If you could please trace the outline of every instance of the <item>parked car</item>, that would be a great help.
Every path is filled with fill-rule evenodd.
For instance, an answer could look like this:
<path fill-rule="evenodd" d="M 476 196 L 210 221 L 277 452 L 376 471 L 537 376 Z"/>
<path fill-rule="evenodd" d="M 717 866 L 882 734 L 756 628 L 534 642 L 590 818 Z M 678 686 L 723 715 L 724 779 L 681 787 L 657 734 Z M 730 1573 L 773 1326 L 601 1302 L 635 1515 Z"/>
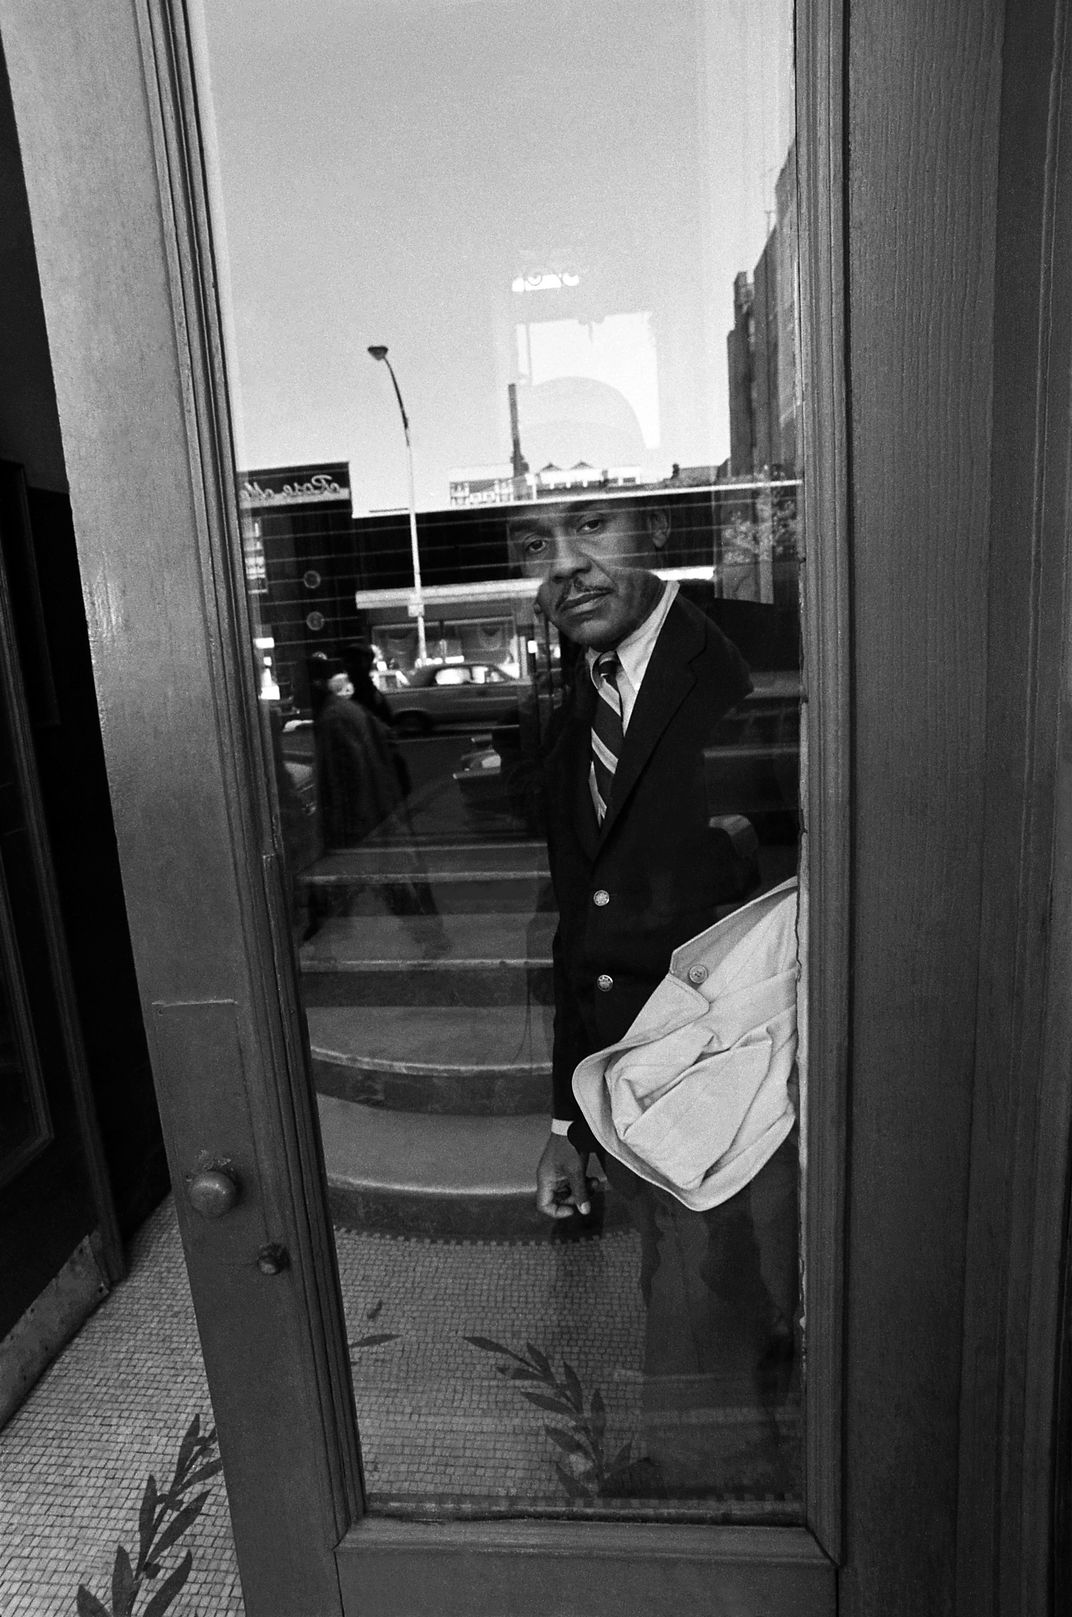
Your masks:
<path fill-rule="evenodd" d="M 711 827 L 740 816 L 747 820 L 761 843 L 794 843 L 799 833 L 799 741 L 801 689 L 799 675 L 780 672 L 753 672 L 753 691 L 734 711 L 722 720 L 713 743 L 704 749 L 704 773 Z M 490 744 L 465 753 L 453 775 L 474 830 L 500 830 L 518 818 L 531 832 L 538 828 L 524 794 L 518 793 L 509 760 L 506 767 L 497 746 Z"/>
<path fill-rule="evenodd" d="M 421 667 L 406 675 L 407 685 L 387 690 L 386 697 L 399 732 L 418 735 L 438 729 L 486 729 L 517 722 L 520 702 L 530 693 L 529 681 L 513 678 L 495 665 L 475 663 L 447 663 Z"/>
<path fill-rule="evenodd" d="M 408 683 L 408 678 L 403 672 L 397 669 L 373 669 L 370 676 L 377 689 L 384 693 L 404 689 Z"/>
<path fill-rule="evenodd" d="M 478 832 L 499 834 L 504 832 L 532 830 L 519 818 L 504 778 L 502 757 L 492 745 L 464 753 L 452 777 L 461 795 L 471 827 Z"/>

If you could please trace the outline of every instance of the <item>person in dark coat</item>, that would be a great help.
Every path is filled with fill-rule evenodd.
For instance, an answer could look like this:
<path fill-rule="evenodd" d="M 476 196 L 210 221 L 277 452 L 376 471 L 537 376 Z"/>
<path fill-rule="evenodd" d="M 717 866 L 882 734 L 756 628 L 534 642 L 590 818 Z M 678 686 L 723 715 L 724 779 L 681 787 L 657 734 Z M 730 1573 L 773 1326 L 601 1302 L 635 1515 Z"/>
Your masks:
<path fill-rule="evenodd" d="M 354 698 L 353 683 L 341 661 L 320 654 L 310 660 L 310 688 L 312 695 L 317 786 L 322 840 L 327 851 L 355 846 L 379 830 L 387 839 L 399 869 L 394 880 L 377 883 L 376 892 L 389 911 L 408 924 L 421 950 L 432 958 L 446 952 L 447 942 L 433 892 L 427 880 L 415 841 L 406 803 L 406 775 L 400 767 L 396 744 L 388 728 Z M 320 897 L 310 907 L 308 937 L 331 912 L 333 900 Z"/>
<path fill-rule="evenodd" d="M 389 729 L 393 727 L 393 714 L 384 694 L 376 685 L 372 677 L 374 654 L 371 645 L 364 641 L 354 641 L 344 646 L 340 659 L 353 686 L 352 699 L 361 705 Z"/>
<path fill-rule="evenodd" d="M 560 917 L 554 945 L 553 1121 L 537 1170 L 537 1206 L 558 1221 L 591 1211 L 586 1166 L 594 1144 L 572 1092 L 572 1075 L 581 1058 L 620 1039 L 668 969 L 671 952 L 746 898 L 753 878 L 726 831 L 712 824 L 704 751 L 717 747 L 720 726 L 752 689 L 749 671 L 734 646 L 704 614 L 652 571 L 669 537 L 668 515 L 662 508 L 583 500 L 533 504 L 508 520 L 512 555 L 529 576 L 539 579 L 538 604 L 564 636 L 581 648 L 574 687 L 560 713 L 544 768 L 544 798 L 551 876 Z M 648 1306 L 645 1370 L 662 1381 L 667 1410 L 685 1386 L 709 1401 L 771 1402 L 792 1344 L 797 1239 L 795 1141 L 781 1148 L 746 1190 L 711 1212 L 692 1213 L 609 1156 L 601 1157 L 609 1181 L 626 1199 L 642 1241 L 641 1283 Z M 673 1444 L 650 1441 L 668 1490 L 696 1488 L 712 1462 L 709 1453 L 687 1457 L 679 1406 Z"/>
<path fill-rule="evenodd" d="M 394 715 L 385 695 L 376 685 L 372 677 L 374 658 L 372 647 L 366 641 L 349 642 L 342 650 L 341 660 L 352 686 L 351 699 L 365 709 L 391 733 L 389 743 L 392 761 L 403 795 L 408 796 L 412 788 L 411 775 L 394 736 Z"/>
<path fill-rule="evenodd" d="M 343 666 L 325 659 L 317 659 L 312 680 L 317 787 L 323 839 L 327 849 L 352 846 L 363 840 L 398 808 L 403 796 L 393 760 L 389 731 L 371 714 L 353 699 L 353 685 Z"/>

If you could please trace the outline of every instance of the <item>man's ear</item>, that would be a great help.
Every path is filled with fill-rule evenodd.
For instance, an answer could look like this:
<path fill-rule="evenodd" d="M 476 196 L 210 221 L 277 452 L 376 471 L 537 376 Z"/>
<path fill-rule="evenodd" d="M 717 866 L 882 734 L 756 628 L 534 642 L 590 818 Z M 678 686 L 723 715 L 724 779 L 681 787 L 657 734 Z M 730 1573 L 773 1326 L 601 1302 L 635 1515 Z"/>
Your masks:
<path fill-rule="evenodd" d="M 648 524 L 651 540 L 656 549 L 661 550 L 665 547 L 669 539 L 670 527 L 669 513 L 665 507 L 653 507 L 648 514 Z"/>

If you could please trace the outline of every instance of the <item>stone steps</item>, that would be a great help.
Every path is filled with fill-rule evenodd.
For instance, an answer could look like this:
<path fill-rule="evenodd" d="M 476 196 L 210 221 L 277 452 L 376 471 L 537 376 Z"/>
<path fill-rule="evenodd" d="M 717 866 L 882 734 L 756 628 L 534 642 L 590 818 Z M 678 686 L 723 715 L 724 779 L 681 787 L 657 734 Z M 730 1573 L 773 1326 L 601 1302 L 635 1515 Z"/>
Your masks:
<path fill-rule="evenodd" d="M 300 964 L 333 1217 L 342 1226 L 434 1239 L 571 1240 L 602 1228 L 603 1194 L 594 1195 L 592 1217 L 551 1222 L 534 1210 L 535 1171 L 548 1131 L 552 1008 L 551 945 L 555 924 L 545 849 L 539 841 L 481 843 L 444 840 L 436 844 L 373 843 L 323 856 L 301 876 L 312 929 L 300 947 Z"/>
<path fill-rule="evenodd" d="M 385 915 L 335 917 L 325 921 L 299 949 L 305 1005 L 466 1005 L 474 1007 L 551 1002 L 551 946 L 556 920 L 553 912 L 495 913 L 399 916 Z"/>
<path fill-rule="evenodd" d="M 438 914 L 504 912 L 527 913 L 554 908 L 545 850 L 537 842 L 500 845 L 450 845 L 426 847 L 401 844 L 357 849 L 329 854 L 304 871 L 301 879 L 313 911 L 328 914 L 344 904 L 348 913 L 383 913 L 401 902 L 414 902 L 414 907 Z"/>
<path fill-rule="evenodd" d="M 319 1096 L 319 1107 L 332 1217 L 342 1227 L 437 1239 L 477 1239 L 485 1241 L 570 1240 L 599 1232 L 607 1212 L 601 1186 L 594 1189 L 592 1215 L 551 1222 L 535 1210 L 535 1168 L 547 1135 L 547 1112 L 524 1116 L 488 1117 L 434 1116 L 358 1105 L 333 1096 Z"/>
<path fill-rule="evenodd" d="M 359 880 L 368 883 L 393 881 L 419 870 L 431 881 L 462 880 L 481 877 L 501 879 L 522 876 L 548 876 L 546 848 L 536 840 L 498 843 L 364 843 L 360 847 L 326 854 L 303 872 L 303 881 L 324 883 Z"/>
<path fill-rule="evenodd" d="M 393 1005 L 308 1008 L 307 1017 L 315 1083 L 319 1094 L 399 1111 L 451 1114 L 514 1116 L 546 1109 L 550 1092 L 551 1008 L 542 1006 L 497 1006 L 474 1012 L 471 1007 Z"/>

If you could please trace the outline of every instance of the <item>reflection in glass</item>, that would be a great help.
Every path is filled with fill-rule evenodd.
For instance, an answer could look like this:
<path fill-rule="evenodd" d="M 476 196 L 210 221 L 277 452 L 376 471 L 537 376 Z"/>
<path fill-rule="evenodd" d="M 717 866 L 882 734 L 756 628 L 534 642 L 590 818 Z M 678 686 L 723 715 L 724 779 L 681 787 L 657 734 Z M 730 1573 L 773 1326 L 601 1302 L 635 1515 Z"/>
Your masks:
<path fill-rule="evenodd" d="M 601 0 L 582 9 L 557 0 L 257 8 L 204 0 L 205 105 L 214 120 L 243 548 L 260 689 L 271 745 L 372 1510 L 797 1521 L 801 1508 L 798 1084 L 793 1056 L 799 711 L 796 219 L 788 5 Z M 679 1022 L 649 1025 L 670 993 Z"/>

